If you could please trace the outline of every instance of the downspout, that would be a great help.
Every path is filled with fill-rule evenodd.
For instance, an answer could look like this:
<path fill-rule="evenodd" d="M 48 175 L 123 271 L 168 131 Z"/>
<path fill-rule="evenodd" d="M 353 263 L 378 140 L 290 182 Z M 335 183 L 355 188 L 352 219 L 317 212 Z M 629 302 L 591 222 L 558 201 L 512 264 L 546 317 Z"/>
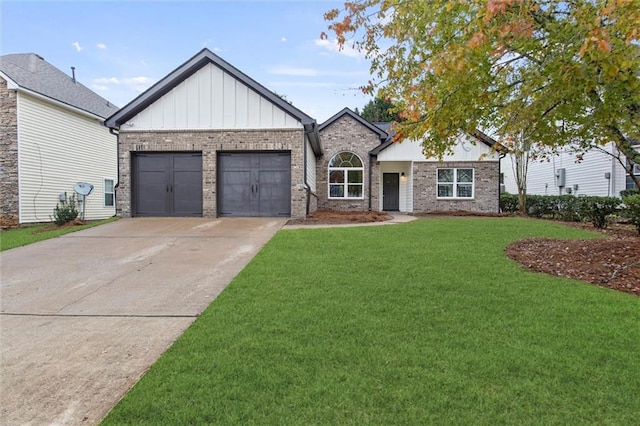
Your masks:
<path fill-rule="evenodd" d="M 115 136 L 116 136 L 116 143 L 117 153 L 116 151 L 117 159 L 117 182 L 114 187 L 114 190 L 118 188 L 119 187 L 120 179 L 120 171 L 119 140 L 119 130 L 117 131 L 113 128 L 109 128 L 109 133 Z M 114 200 L 116 215 L 117 216 L 118 211 L 117 204 L 117 200 Z"/>
<path fill-rule="evenodd" d="M 304 179 L 303 177 L 304 184 L 306 191 L 306 211 L 305 216 L 308 216 L 310 212 L 310 188 L 308 184 L 307 177 L 307 134 L 308 134 L 305 130 L 303 137 L 303 161 L 304 165 L 303 168 Z"/>
<path fill-rule="evenodd" d="M 373 155 L 369 153 L 369 160 L 368 181 L 368 210 L 371 211 L 372 209 L 372 196 L 371 192 L 372 173 Z"/>
<path fill-rule="evenodd" d="M 499 156 L 499 160 L 498 162 L 499 166 L 498 171 L 498 211 L 500 213 L 502 213 L 501 204 L 500 206 L 501 192 L 501 178 L 502 174 L 501 169 L 501 160 L 506 157 L 507 153 L 505 152 Z"/>

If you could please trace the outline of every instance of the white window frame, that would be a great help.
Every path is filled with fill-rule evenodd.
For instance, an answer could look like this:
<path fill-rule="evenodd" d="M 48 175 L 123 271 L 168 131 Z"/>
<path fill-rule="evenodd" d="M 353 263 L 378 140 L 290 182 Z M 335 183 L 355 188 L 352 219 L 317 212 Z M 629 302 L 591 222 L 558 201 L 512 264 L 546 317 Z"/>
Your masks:
<path fill-rule="evenodd" d="M 116 180 L 113 178 L 108 177 L 104 177 L 103 180 L 103 206 L 107 208 L 114 207 L 115 207 L 115 190 Z M 106 198 L 107 194 L 111 194 L 112 196 L 112 205 L 108 205 L 106 202 Z M 113 190 L 112 192 L 107 192 L 107 188 L 106 181 L 111 181 Z"/>
<path fill-rule="evenodd" d="M 471 200 L 475 198 L 475 169 L 471 167 L 443 167 L 436 169 L 436 198 L 444 200 Z M 453 182 L 439 182 L 439 170 L 453 170 Z M 458 182 L 458 170 L 472 170 L 472 177 L 471 182 Z M 438 190 L 440 185 L 452 185 L 453 189 L 453 196 L 449 197 L 444 196 L 440 196 Z M 458 196 L 458 184 L 471 185 L 471 197 Z"/>
<path fill-rule="evenodd" d="M 364 200 L 364 163 L 360 157 L 360 156 L 350 151 L 340 151 L 335 154 L 328 163 L 327 178 L 328 199 L 333 200 Z M 335 158 L 343 153 L 347 153 L 356 157 L 362 165 L 361 167 L 335 167 L 329 166 Z M 336 171 L 342 171 L 344 178 L 344 182 L 340 183 L 331 183 L 331 173 Z M 359 172 L 362 177 L 362 183 L 349 183 L 349 171 L 354 172 Z M 349 186 L 354 186 L 356 185 L 360 185 L 362 195 L 358 197 L 350 197 L 348 189 Z M 343 196 L 339 197 L 333 196 L 331 194 L 331 186 L 341 185 L 343 188 Z"/>

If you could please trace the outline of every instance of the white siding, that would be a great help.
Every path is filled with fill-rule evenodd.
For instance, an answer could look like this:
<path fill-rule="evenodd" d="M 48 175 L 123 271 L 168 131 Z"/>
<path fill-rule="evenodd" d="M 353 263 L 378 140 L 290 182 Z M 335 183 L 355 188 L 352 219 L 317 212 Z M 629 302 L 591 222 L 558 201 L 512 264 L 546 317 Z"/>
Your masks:
<path fill-rule="evenodd" d="M 575 154 L 569 151 L 562 152 L 543 161 L 530 162 L 527 180 L 527 190 L 528 194 L 547 195 L 558 195 L 562 192 L 556 184 L 555 174 L 558 169 L 565 168 L 565 188 L 561 194 L 567 194 L 566 188 L 571 188 L 571 193 L 575 195 L 602 196 L 618 196 L 625 187 L 625 172 L 621 165 L 612 157 L 601 152 L 593 150 L 585 154 L 582 162 L 577 163 Z M 510 156 L 506 156 L 502 161 L 501 170 L 504 174 L 505 191 L 513 194 L 517 193 L 517 189 L 512 160 Z M 610 152 L 614 147 L 612 143 L 605 147 Z M 609 180 L 604 176 L 607 172 L 610 176 Z M 577 184 L 577 191 L 573 188 Z"/>
<path fill-rule="evenodd" d="M 492 161 L 496 161 L 499 157 L 498 153 L 492 152 L 490 147 L 470 136 L 461 135 L 453 149 L 453 153 L 444 156 L 442 161 L 477 161 L 481 160 Z M 377 157 L 378 161 L 438 161 L 438 158 L 426 158 L 422 151 L 422 146 L 420 142 L 411 140 L 407 140 L 400 143 L 395 143 L 384 150 Z"/>
<path fill-rule="evenodd" d="M 144 110 L 124 124 L 124 128 L 130 130 L 227 129 L 252 129 L 297 128 L 303 127 L 299 121 L 247 86 L 213 64 L 207 64 L 191 76 Z"/>
<path fill-rule="evenodd" d="M 87 198 L 86 219 L 90 220 L 106 218 L 115 215 L 115 207 L 104 207 L 104 178 L 111 178 L 117 183 L 117 140 L 100 121 L 19 92 L 18 99 L 18 124 L 20 189 L 19 187 L 20 223 L 46 222 L 50 221 L 60 193 L 66 192 L 70 197 L 74 192 L 73 185 L 80 181 L 94 184 L 94 190 Z"/>
<path fill-rule="evenodd" d="M 399 184 L 399 211 L 402 212 L 409 213 L 413 211 L 413 187 L 412 166 L 412 162 L 380 162 L 379 191 L 379 204 L 378 208 L 381 212 L 383 208 L 383 173 L 392 173 L 405 174 L 405 180 L 404 182 L 401 176 Z"/>
<path fill-rule="evenodd" d="M 305 136 L 306 152 L 306 180 L 312 192 L 316 192 L 316 158 L 311 145 L 310 141 Z"/>

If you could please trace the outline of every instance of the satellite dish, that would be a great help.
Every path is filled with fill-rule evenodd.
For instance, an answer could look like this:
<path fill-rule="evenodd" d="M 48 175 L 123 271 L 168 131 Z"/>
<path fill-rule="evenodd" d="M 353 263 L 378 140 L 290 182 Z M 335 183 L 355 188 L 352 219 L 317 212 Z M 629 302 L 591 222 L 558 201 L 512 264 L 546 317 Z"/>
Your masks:
<path fill-rule="evenodd" d="M 74 191 L 80 195 L 85 196 L 89 195 L 92 191 L 94 187 L 93 185 L 85 182 L 79 182 L 74 185 Z"/>

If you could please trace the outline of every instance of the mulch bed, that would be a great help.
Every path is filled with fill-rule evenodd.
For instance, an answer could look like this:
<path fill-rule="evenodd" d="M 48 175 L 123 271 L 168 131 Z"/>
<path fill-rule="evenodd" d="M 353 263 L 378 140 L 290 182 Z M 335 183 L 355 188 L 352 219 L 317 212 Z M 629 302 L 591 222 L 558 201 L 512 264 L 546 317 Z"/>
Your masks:
<path fill-rule="evenodd" d="M 505 251 L 508 256 L 530 270 L 568 278 L 578 279 L 597 285 L 640 296 L 640 238 L 634 226 L 623 224 L 614 224 L 603 230 L 599 230 L 590 225 L 569 223 L 566 225 L 599 231 L 608 238 L 584 240 L 561 240 L 541 238 L 531 238 L 515 242 L 508 246 Z"/>
<path fill-rule="evenodd" d="M 329 224 L 344 224 L 359 223 L 380 222 L 390 220 L 391 216 L 384 212 L 369 211 L 359 212 L 351 212 L 333 211 L 319 210 L 302 219 L 292 219 L 287 222 L 287 224 L 294 225 L 306 225 Z"/>

